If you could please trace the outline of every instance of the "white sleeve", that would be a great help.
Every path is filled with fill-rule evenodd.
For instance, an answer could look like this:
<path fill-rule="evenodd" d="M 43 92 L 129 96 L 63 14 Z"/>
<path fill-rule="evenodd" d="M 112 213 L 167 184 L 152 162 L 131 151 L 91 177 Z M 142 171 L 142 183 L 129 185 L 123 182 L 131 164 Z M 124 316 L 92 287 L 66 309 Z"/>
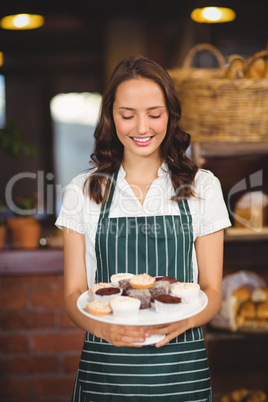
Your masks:
<path fill-rule="evenodd" d="M 193 203 L 194 205 L 192 213 L 195 237 L 209 234 L 225 228 L 231 226 L 228 211 L 224 200 L 220 182 L 210 171 L 204 170 L 201 169 L 197 175 L 196 184 L 196 189 L 197 197 Z"/>
<path fill-rule="evenodd" d="M 66 187 L 64 191 L 63 200 L 59 215 L 55 223 L 56 226 L 60 229 L 66 227 L 82 234 L 86 234 L 86 219 L 85 215 L 86 197 L 83 191 L 83 186 L 85 178 L 83 174 L 74 178 Z"/>

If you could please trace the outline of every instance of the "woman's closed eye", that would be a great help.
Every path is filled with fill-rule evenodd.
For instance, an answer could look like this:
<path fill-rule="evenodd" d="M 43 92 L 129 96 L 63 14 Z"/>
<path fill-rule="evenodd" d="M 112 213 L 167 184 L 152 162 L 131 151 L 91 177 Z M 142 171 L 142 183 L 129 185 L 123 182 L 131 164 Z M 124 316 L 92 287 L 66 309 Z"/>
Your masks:
<path fill-rule="evenodd" d="M 150 115 L 151 118 L 156 119 L 161 117 L 161 115 Z"/>
<path fill-rule="evenodd" d="M 128 120 L 132 119 L 134 116 L 122 116 L 123 119 Z"/>

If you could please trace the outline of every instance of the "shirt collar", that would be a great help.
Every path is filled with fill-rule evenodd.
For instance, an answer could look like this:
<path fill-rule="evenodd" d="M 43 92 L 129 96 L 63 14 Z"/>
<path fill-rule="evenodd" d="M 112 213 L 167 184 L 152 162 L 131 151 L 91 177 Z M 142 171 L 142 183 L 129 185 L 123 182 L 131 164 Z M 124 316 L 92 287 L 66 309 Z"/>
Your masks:
<path fill-rule="evenodd" d="M 166 162 L 163 162 L 159 169 L 158 170 L 158 176 L 160 177 L 165 176 L 169 174 L 169 171 L 168 166 Z M 121 165 L 118 174 L 117 181 L 124 179 L 126 175 L 126 173 L 124 169 L 122 163 Z"/>

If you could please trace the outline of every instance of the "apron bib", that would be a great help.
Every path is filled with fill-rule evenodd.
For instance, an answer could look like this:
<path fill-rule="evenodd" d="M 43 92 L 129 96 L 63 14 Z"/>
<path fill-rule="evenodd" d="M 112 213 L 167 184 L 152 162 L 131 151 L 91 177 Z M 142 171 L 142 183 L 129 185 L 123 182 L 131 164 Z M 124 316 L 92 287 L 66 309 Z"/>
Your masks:
<path fill-rule="evenodd" d="M 202 328 L 195 328 L 187 331 L 160 349 L 156 349 L 153 344 L 140 348 L 116 347 L 90 333 L 86 333 L 74 389 L 72 402 L 131 402 L 148 402 L 191 402 L 212 401 L 210 376 L 203 336 Z M 147 273 L 152 276 L 172 276 L 183 282 L 193 282 L 192 255 L 193 242 L 192 225 L 192 220 L 187 200 L 179 203 L 180 215 L 137 217 L 109 218 L 109 212 L 112 201 L 117 174 L 112 178 L 109 195 L 100 214 L 96 236 L 95 247 L 97 261 L 96 282 L 110 282 L 111 275 L 122 272 L 129 272 L 135 274 Z"/>

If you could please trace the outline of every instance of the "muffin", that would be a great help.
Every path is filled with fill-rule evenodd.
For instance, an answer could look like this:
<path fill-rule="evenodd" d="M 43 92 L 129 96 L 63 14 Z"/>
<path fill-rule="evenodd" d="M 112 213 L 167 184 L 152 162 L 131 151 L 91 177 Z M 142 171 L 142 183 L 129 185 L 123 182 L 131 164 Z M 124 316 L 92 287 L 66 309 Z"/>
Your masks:
<path fill-rule="evenodd" d="M 117 287 L 119 286 L 119 282 L 122 280 L 129 279 L 134 276 L 134 274 L 128 273 L 119 273 L 112 275 L 110 279 L 113 286 Z"/>
<path fill-rule="evenodd" d="M 140 308 L 140 309 L 144 309 L 152 307 L 151 306 L 151 294 L 149 290 L 150 289 L 137 289 L 131 288 L 126 291 L 126 295 L 129 297 L 135 298 L 140 300 L 141 303 Z"/>
<path fill-rule="evenodd" d="M 200 288 L 199 284 L 182 282 L 178 282 L 178 283 L 174 285 L 171 289 L 171 294 L 174 296 L 181 298 L 183 303 L 187 303 L 187 304 L 196 302 L 199 294 Z"/>
<path fill-rule="evenodd" d="M 156 281 L 153 287 L 149 289 L 149 291 L 151 295 L 153 300 L 158 296 L 162 294 L 170 294 L 171 289 L 170 282 L 165 280 L 159 280 L 157 281 Z"/>
<path fill-rule="evenodd" d="M 183 305 L 181 298 L 170 295 L 161 295 L 156 298 L 155 299 L 155 308 L 156 312 L 163 315 L 164 314 L 174 314 L 180 312 Z"/>
<path fill-rule="evenodd" d="M 95 283 L 90 289 L 91 294 L 94 296 L 96 291 L 99 289 L 110 287 L 112 286 L 111 283 L 107 283 L 99 282 L 100 283 Z"/>
<path fill-rule="evenodd" d="M 106 288 L 101 288 L 95 291 L 95 299 L 98 300 L 104 300 L 111 301 L 114 297 L 121 296 L 123 290 L 118 287 L 104 287 Z"/>
<path fill-rule="evenodd" d="M 112 309 L 110 304 L 108 301 L 104 300 L 95 300 L 86 305 L 86 308 L 89 313 L 93 315 L 100 316 L 107 315 L 112 313 Z"/>
<path fill-rule="evenodd" d="M 167 281 L 171 284 L 169 285 L 172 285 L 178 282 L 176 278 L 175 277 L 165 276 L 159 276 L 161 277 L 156 277 L 155 280 L 158 281 Z"/>
<path fill-rule="evenodd" d="M 155 278 L 145 273 L 143 274 L 135 275 L 131 278 L 129 280 L 130 285 L 134 288 L 139 289 L 147 289 L 152 288 L 155 282 Z"/>
<path fill-rule="evenodd" d="M 125 317 L 132 317 L 138 314 L 139 308 L 140 310 L 141 301 L 137 299 L 131 297 L 125 296 L 118 296 L 111 300 L 110 304 L 113 312 L 116 316 Z"/>

